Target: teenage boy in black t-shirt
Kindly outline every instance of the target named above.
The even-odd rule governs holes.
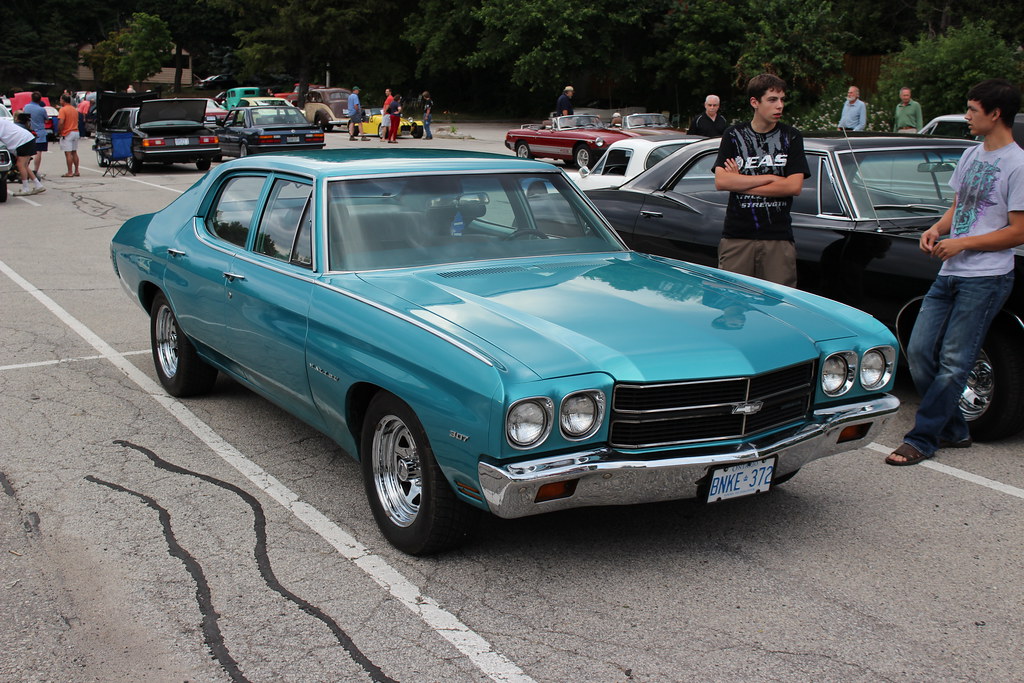
[[[796,253],[791,225],[790,210],[794,196],[799,195],[804,179],[811,175],[805,156],[802,136],[798,130],[779,121],[784,107],[786,82],[773,74],[762,74],[751,79],[746,87],[754,117],[750,122],[735,125],[725,131],[715,165],[716,189],[730,191],[722,239],[719,245],[719,267],[724,270],[756,277],[792,287],[797,286]]]

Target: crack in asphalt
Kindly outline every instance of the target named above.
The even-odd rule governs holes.
[[[179,544],[172,531],[169,512],[150,497],[117,484],[100,479],[88,474],[86,480],[135,497],[158,513],[170,554],[181,561],[196,584],[196,597],[202,616],[202,629],[207,646],[218,662],[233,681],[248,682],[225,644],[218,620],[219,615],[213,605],[211,591],[200,563]]]
[[[397,683],[364,655],[348,634],[329,616],[316,606],[285,588],[276,577],[269,558],[266,528],[266,516],[262,506],[255,496],[235,485],[204,474],[192,471],[164,460],[149,449],[124,440],[115,440],[113,444],[142,453],[158,468],[174,474],[194,477],[239,496],[252,509],[256,541],[253,554],[261,576],[269,588],[296,605],[300,610],[324,623],[353,660],[375,683]],[[225,646],[216,621],[218,615],[212,605],[209,588],[199,563],[177,543],[170,526],[170,515],[151,498],[112,483],[103,481],[89,475],[88,480],[138,497],[159,513],[171,555],[182,561],[197,584],[197,596],[203,616],[203,627],[208,646],[234,680],[246,680]]]

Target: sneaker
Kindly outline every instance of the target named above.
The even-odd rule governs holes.
[[[42,193],[46,191],[46,188],[42,186],[36,186],[28,193],[33,195]]]
[[[10,193],[14,196],[28,196],[36,193],[32,190],[26,190],[25,189],[16,191]]]

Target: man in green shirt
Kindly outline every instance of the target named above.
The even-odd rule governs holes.
[[[911,99],[911,91],[909,87],[905,87],[900,90],[901,101],[896,107],[895,111],[893,131],[899,133],[914,134],[923,127],[923,118],[921,108],[919,103]]]

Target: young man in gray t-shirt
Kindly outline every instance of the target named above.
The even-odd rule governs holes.
[[[914,425],[901,444],[885,461],[893,465],[912,465],[932,456],[940,447],[970,447],[972,440],[958,402],[992,321],[1005,302],[1014,284],[1014,247],[1024,244],[1024,150],[1013,141],[1012,124],[1021,102],[1020,90],[1004,79],[990,79],[975,86],[969,91],[966,118],[973,135],[984,136],[983,143],[964,152],[949,183],[956,193],[952,207],[920,237],[920,249],[944,261],[939,273],[922,303],[907,350],[911,374],[921,398]]]

